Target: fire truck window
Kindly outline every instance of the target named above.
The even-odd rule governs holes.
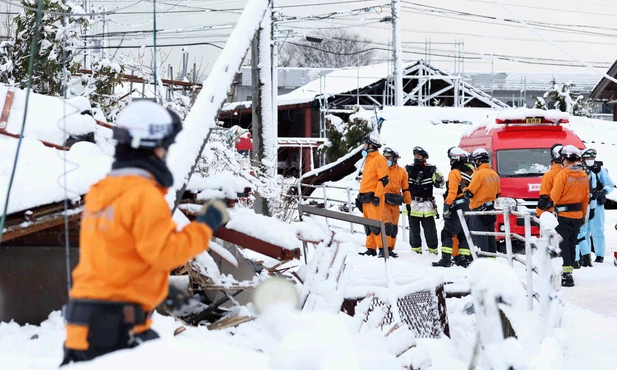
[[[550,169],[550,149],[523,149],[503,150],[497,151],[497,172],[502,177],[540,177]]]

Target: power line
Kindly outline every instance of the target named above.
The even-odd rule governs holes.
[[[594,15],[615,17],[617,14],[612,14],[600,13],[584,11],[570,9],[552,8],[538,6],[507,3],[502,4],[514,7],[520,7],[530,9],[547,10],[553,12],[563,12],[568,13],[583,14]],[[466,0],[469,1],[483,3],[494,4],[494,2],[489,0]],[[603,4],[607,6],[609,4]]]
[[[145,1],[143,0],[139,0],[129,5],[110,11],[90,13],[76,13],[60,12],[45,10],[44,9],[43,14],[48,14],[64,16],[71,17],[85,17],[116,14],[119,14],[119,10],[128,9]],[[37,8],[28,7],[18,3],[15,3],[11,0],[0,0],[0,2],[5,3],[9,5],[13,5],[17,7],[35,12],[37,11]]]

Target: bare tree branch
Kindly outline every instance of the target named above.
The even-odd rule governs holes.
[[[281,52],[279,56],[280,65],[287,67],[309,67],[314,68],[323,67],[338,68],[361,65],[360,66],[371,64],[375,51],[370,49],[371,40],[363,38],[359,35],[339,28],[335,29],[321,30],[316,32],[316,35],[323,40],[319,43],[311,42],[304,40],[297,42],[288,42],[283,45]]]

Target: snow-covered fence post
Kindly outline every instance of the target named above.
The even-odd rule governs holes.
[[[462,211],[460,208],[457,212],[459,218],[466,238],[468,242],[469,248],[474,261],[475,260],[479,259],[478,258],[476,251],[477,247],[473,244],[473,240],[472,240],[470,231],[468,227]]]
[[[347,197],[348,212],[351,216],[352,212],[352,206],[351,193],[351,189],[348,185],[348,187],[346,187]],[[354,225],[351,221],[350,223],[350,231],[353,235],[354,231]]]
[[[560,236],[556,233],[555,228],[558,223],[556,219],[552,214],[545,212],[540,219],[540,237],[536,244],[538,251],[539,259],[540,291],[540,312],[542,325],[541,330],[542,339],[551,336],[554,328],[560,325],[561,319],[561,294],[560,290],[561,282],[561,263],[557,263],[553,265],[554,260],[559,261],[559,248]]]
[[[322,188],[324,204],[324,209],[328,209],[328,203],[327,192],[327,188],[326,184],[322,184]],[[330,226],[329,219],[327,217],[325,218],[327,226]]]
[[[166,196],[171,209],[174,208],[181,198],[206,144],[206,138],[210,129],[215,127],[217,115],[227,97],[235,76],[241,65],[251,45],[252,40],[263,19],[269,4],[269,0],[249,0],[242,13],[224,48],[214,64],[211,72],[203,84],[202,90],[197,97],[195,103],[185,119],[183,130],[178,136],[176,144],[172,145],[167,162],[174,177],[174,186]],[[277,140],[275,135],[271,140]]]
[[[506,249],[508,264],[513,268],[513,261],[512,242],[511,238],[510,215],[510,211],[509,207],[504,207],[504,227],[505,237]]]
[[[531,238],[531,216],[527,211],[524,214],[525,242],[526,264],[527,288],[527,296],[528,310],[533,312],[533,300],[534,296],[533,287],[533,264],[531,244],[530,240]]]

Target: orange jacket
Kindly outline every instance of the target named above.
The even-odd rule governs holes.
[[[404,204],[411,204],[411,194],[408,190],[409,187],[407,171],[402,167],[397,164],[394,164],[388,168],[388,174],[389,182],[385,189],[385,193],[392,193],[400,195],[402,191],[404,199]]]
[[[543,175],[541,185],[540,191],[539,195],[546,195],[550,197],[551,190],[553,186],[557,174],[561,171],[562,167],[560,163],[554,163],[549,171]],[[541,217],[539,216],[546,211],[536,208],[537,217]],[[547,211],[552,212],[554,207],[550,206]]]
[[[164,198],[166,191],[153,180],[148,172],[138,169],[129,168],[110,172],[108,176],[93,186],[85,198],[85,204],[81,222],[79,262],[73,272],[73,284],[69,296],[74,299],[88,299],[138,303],[146,311],[152,311],[168,295],[168,278],[170,270],[181,265],[207,248],[213,232],[206,224],[193,222],[178,232],[167,203]],[[88,348],[87,335],[89,328],[68,323],[66,347],[83,351]],[[149,319],[146,324],[136,327],[135,332],[139,333],[148,329],[151,323]]]
[[[451,206],[455,200],[463,196],[463,192],[468,184],[468,181],[464,180],[460,168],[455,168],[450,171],[448,176],[447,185],[447,195],[444,203]]]
[[[589,190],[589,178],[580,163],[578,164],[570,165],[563,168],[557,175],[554,181],[550,196],[556,206],[567,204],[581,204],[582,211],[569,211],[559,212],[558,216],[576,219],[583,219],[586,215],[590,197]]]
[[[473,209],[479,208],[484,203],[495,200],[500,192],[500,178],[496,172],[492,169],[488,163],[482,163],[474,173],[470,183],[467,189],[474,195],[470,200],[470,208]]]
[[[388,166],[387,161],[384,156],[377,151],[368,153],[367,157],[366,157],[362,173],[362,178],[360,184],[360,188],[359,192],[362,193],[374,192],[376,197],[381,198],[385,192],[384,184],[378,180],[388,175]]]

